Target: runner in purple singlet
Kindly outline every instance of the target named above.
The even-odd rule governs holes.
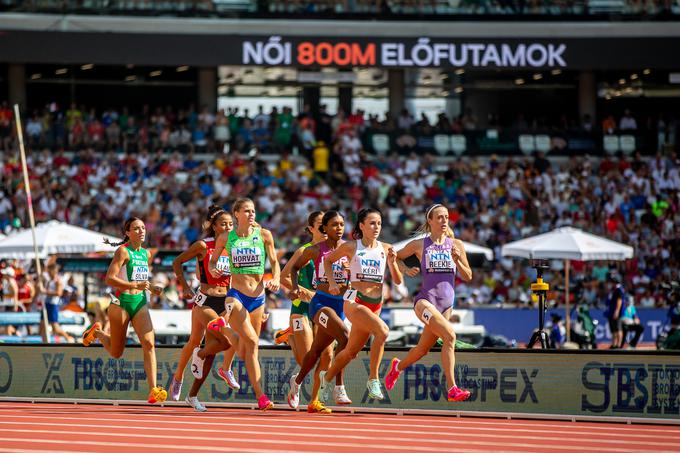
[[[401,372],[416,362],[426,354],[440,337],[443,341],[442,350],[442,366],[446,376],[448,392],[447,401],[464,401],[470,397],[470,392],[459,388],[456,384],[454,375],[455,363],[454,349],[456,337],[449,320],[455,297],[454,287],[456,271],[459,271],[463,280],[469,281],[473,278],[462,241],[456,239],[449,225],[448,209],[440,204],[435,204],[426,211],[426,220],[419,232],[430,233],[426,238],[410,241],[397,255],[398,260],[403,260],[414,254],[420,261],[420,268],[409,268],[406,273],[413,278],[420,270],[422,277],[422,289],[414,299],[414,309],[418,317],[425,325],[418,344],[410,350],[405,358],[400,362],[396,357],[392,360],[385,384],[388,391],[393,388]]]

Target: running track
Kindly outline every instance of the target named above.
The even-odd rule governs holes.
[[[0,402],[0,452],[104,452],[129,453],[134,451],[157,452],[203,451],[218,452],[274,452],[278,453],[359,451],[404,452],[487,452],[491,451],[542,452],[680,452],[680,426],[531,420],[484,419],[426,416],[340,413],[329,415],[319,415],[288,411],[273,411],[262,413],[255,410],[212,408],[206,413],[197,413],[187,407],[177,407],[41,404]]]

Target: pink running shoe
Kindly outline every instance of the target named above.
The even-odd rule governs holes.
[[[264,394],[262,394],[258,400],[258,408],[263,411],[266,411],[273,408],[275,406],[274,405],[270,399]]]
[[[460,389],[459,387],[454,385],[449,389],[448,394],[448,398],[447,398],[449,402],[459,402],[467,400],[470,397],[471,393],[467,390]]]
[[[207,328],[213,331],[219,331],[221,328],[226,327],[227,323],[225,319],[223,317],[219,317],[207,323]]]
[[[389,371],[385,379],[385,386],[388,391],[393,389],[400,375],[401,371],[398,370],[398,366],[400,362],[400,360],[394,357],[391,362]]]

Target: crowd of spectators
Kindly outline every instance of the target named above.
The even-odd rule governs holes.
[[[490,114],[480,119],[470,107],[453,119],[442,112],[434,119],[423,113],[417,118],[406,108],[394,117],[387,112],[381,117],[358,109],[349,115],[341,109],[331,115],[323,104],[314,115],[307,104],[296,116],[290,107],[274,108],[267,112],[260,106],[255,113],[235,106],[213,112],[206,109],[143,106],[140,112],[130,113],[126,107],[101,111],[74,104],[64,108],[54,102],[41,108],[30,111],[24,126],[27,143],[35,149],[112,151],[135,153],[148,151],[213,153],[235,149],[245,154],[253,150],[278,154],[296,149],[312,158],[317,145],[330,147],[353,142],[350,146],[370,145],[369,135],[373,133],[386,133],[394,135],[394,145],[402,152],[433,148],[432,139],[435,134],[465,134],[493,129],[498,132],[511,131],[515,133],[550,133],[559,149],[558,138],[572,134],[590,137],[595,140],[602,135],[618,133],[643,134],[651,138],[659,151],[676,145],[678,121],[674,115],[661,112],[654,116],[635,116],[628,108],[619,116],[607,113],[598,119],[587,115],[580,119],[566,115],[551,117],[537,113],[518,112],[511,115]],[[0,149],[8,151],[15,137],[15,130],[12,126],[13,112],[4,101],[0,106]]]
[[[665,303],[659,283],[678,279],[680,248],[680,162],[673,151],[648,159],[635,155],[598,158],[575,156],[558,161],[539,154],[533,157],[439,159],[427,154],[377,156],[364,151],[361,138],[365,129],[378,127],[377,118],[364,118],[360,112],[345,117],[344,113],[311,115],[306,109],[296,116],[286,107],[271,113],[257,112],[253,117],[235,108],[215,115],[204,110],[147,109],[133,116],[127,110],[98,112],[73,106],[61,113],[57,108],[34,112],[26,125],[30,146],[29,170],[37,222],[54,219],[119,236],[122,220],[135,214],[146,221],[149,246],[165,249],[182,249],[201,236],[200,223],[207,207],[214,202],[228,208],[236,197],[248,196],[256,201],[259,223],[272,230],[283,258],[304,240],[304,222],[310,210],[339,208],[347,214],[348,232],[353,228],[353,212],[366,205],[378,207],[384,214],[384,238],[390,241],[405,239],[422,221],[424,208],[435,201],[448,205],[457,236],[464,240],[493,248],[498,259],[475,272],[472,283],[457,285],[458,303],[472,306],[494,304],[526,305],[529,301],[528,286],[535,272],[519,262],[500,258],[500,245],[567,224],[635,247],[635,258],[619,265],[603,262],[573,263],[572,284],[579,288],[571,293],[576,299],[595,303],[605,298],[608,266],[615,266],[642,307],[661,306]],[[0,228],[6,233],[26,225],[27,215],[21,168],[15,148],[11,111],[4,106],[0,111],[4,147],[0,171]],[[277,152],[273,159],[258,153],[257,140],[271,140]],[[397,301],[410,297],[407,289],[392,287],[387,300]],[[561,263],[556,261],[546,278],[562,281]],[[168,291],[177,293],[173,277],[165,278]],[[563,294],[554,283],[556,303],[562,303]],[[401,116],[394,127],[417,128],[417,123],[403,125]],[[275,305],[286,302],[282,295],[270,302]],[[293,142],[300,154],[290,152]]]
[[[646,17],[670,13],[678,14],[680,7],[675,0],[622,0],[618,2],[603,2],[599,0],[316,0],[312,1],[302,0],[92,0],[85,2],[81,0],[56,0],[28,1],[6,0],[0,6],[8,10],[33,11],[68,11],[74,13],[93,12],[115,14],[151,14],[156,13],[186,15],[245,14],[307,14],[330,15],[356,14],[435,15],[545,15],[580,16],[607,14],[642,16]]]

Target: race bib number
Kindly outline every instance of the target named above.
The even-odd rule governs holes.
[[[357,294],[357,290],[354,289],[350,289],[346,291],[343,297],[343,299],[351,302],[355,302]]]
[[[230,270],[229,264],[229,260],[227,256],[223,255],[219,257],[216,265],[216,269],[224,275],[228,275]]]
[[[194,304],[200,307],[202,307],[206,300],[207,300],[207,296],[204,294],[200,292],[198,292],[195,297],[194,300]]]
[[[304,328],[302,318],[294,318],[293,321],[293,330],[296,331],[302,331]]]
[[[328,317],[325,313],[321,312],[319,316],[319,324],[325,328],[329,327],[328,326]]]
[[[232,313],[234,305],[233,301],[232,303],[225,303],[225,308],[227,318],[231,313]]]
[[[431,249],[426,250],[425,263],[427,272],[432,273],[449,273],[454,272],[455,268],[452,259],[450,250],[442,251],[444,250]]]
[[[425,324],[428,325],[433,315],[432,314],[429,310],[430,309],[424,309],[422,313],[422,319]]]
[[[149,276],[149,270],[148,266],[133,266],[132,271],[132,281],[147,281]]]
[[[111,293],[110,294],[111,302],[112,304],[120,306],[120,300]]]

